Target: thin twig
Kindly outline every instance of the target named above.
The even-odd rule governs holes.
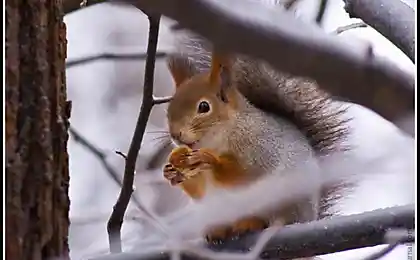
[[[323,19],[326,11],[327,3],[328,5],[328,0],[319,0],[319,6],[317,15],[315,20],[318,25],[321,25]]]
[[[97,213],[93,216],[85,216],[85,215],[78,217],[72,216],[70,217],[71,223],[72,225],[76,225],[80,226],[84,225],[88,225],[105,222],[109,219],[109,213]],[[141,217],[138,212],[134,211],[130,212],[127,212],[127,213],[124,218],[124,221],[133,221],[138,222],[144,220],[148,220]]]
[[[75,142],[79,143],[80,144],[84,147],[96,157],[97,157],[109,175],[119,187],[120,186],[122,185],[119,175],[107,161],[106,158],[107,157],[105,153],[90,142],[84,137],[74,128],[70,125],[69,130],[70,133],[73,137]]]
[[[122,187],[122,182],[120,177],[116,170],[110,165],[106,159],[107,156],[105,152],[104,152],[99,148],[94,145],[89,141],[81,134],[74,128],[70,125],[69,130],[70,134],[74,137],[74,141],[78,143],[84,147],[96,157],[97,157],[105,169],[108,174],[119,187]],[[137,208],[142,211],[148,216],[152,218],[154,217],[149,215],[138,199],[135,197],[133,197],[133,201]]]
[[[346,31],[358,28],[366,28],[369,26],[363,22],[358,22],[360,23],[355,23],[343,26],[338,27],[337,29],[332,32],[332,34],[340,34]]]
[[[134,133],[129,149],[125,166],[122,189],[121,189],[120,194],[111,214],[107,227],[109,237],[110,249],[111,253],[116,253],[121,252],[122,248],[121,243],[121,228],[124,216],[133,191],[134,176],[136,161],[143,138],[147,123],[153,104],[153,83],[154,79],[155,57],[157,50],[157,46],[159,30],[160,16],[149,16],[150,27],[149,28],[149,35],[144,81],[143,94],[143,98],[141,107]]]
[[[93,55],[80,58],[76,58],[72,59],[66,61],[66,69],[76,66],[101,60],[109,60],[114,61],[118,60],[129,61],[135,61],[142,60],[146,59],[147,55],[146,53],[133,53],[125,54],[107,53],[103,53],[101,54]],[[162,58],[166,57],[166,53],[162,52],[157,52],[156,54],[156,58]]]
[[[163,104],[169,102],[172,98],[172,96],[168,96],[164,97],[153,97],[153,103],[154,105]]]
[[[415,60],[415,11],[409,6],[401,0],[344,0],[345,4],[345,9],[351,18],[359,18],[376,30],[393,43],[409,57],[414,64]]]
[[[126,160],[127,160],[127,156],[123,153],[120,151],[115,151],[115,153],[119,155],[125,159]]]

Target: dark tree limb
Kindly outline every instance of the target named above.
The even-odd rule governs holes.
[[[262,5],[249,0],[232,0],[227,2],[222,0],[173,0],[169,2],[164,0],[126,0],[138,7],[153,10],[176,20],[182,27],[192,30],[210,40],[218,47],[231,51],[238,52],[266,60],[278,69],[299,76],[313,78],[325,89],[334,95],[342,97],[349,101],[360,104],[371,109],[398,126],[409,134],[414,135],[414,129],[406,127],[410,124],[399,124],[399,118],[414,112],[414,76],[402,70],[385,58],[374,57],[372,47],[359,49],[348,46],[339,38],[327,34],[315,25],[310,25],[296,19],[290,14],[279,9],[268,8]],[[125,0],[113,0],[120,2]]]
[[[350,18],[359,18],[376,30],[393,43],[409,57],[414,64],[415,60],[415,11],[401,0],[344,0],[346,12],[350,15]]]
[[[159,30],[160,16],[149,16],[150,25],[149,32],[149,40],[147,49],[147,53],[143,92],[143,98],[141,107],[134,133],[127,156],[124,173],[122,188],[109,220],[107,227],[109,237],[110,249],[111,253],[116,253],[121,252],[122,248],[121,243],[121,228],[124,216],[133,191],[133,187],[135,167],[137,158],[151,110],[154,104],[153,95],[154,72],[155,64],[155,57],[157,50],[157,46]]]
[[[316,18],[315,20],[318,25],[321,25],[322,22],[327,8],[328,2],[328,0],[319,0],[319,6]]]
[[[355,215],[335,217],[330,219],[325,219],[302,224],[296,224],[284,227],[267,243],[261,256],[264,259],[293,259],[299,257],[306,257],[371,246],[379,245],[387,243],[385,237],[389,230],[402,228],[411,230],[415,228],[414,219],[414,205],[407,205],[384,209],[376,210]],[[152,260],[170,260],[169,252],[151,253],[134,252],[130,253],[117,254],[93,259],[91,260],[141,260],[145,259]],[[258,234],[248,236],[244,238],[212,247],[215,249],[232,252],[247,252],[255,243],[258,238]],[[182,259],[206,259],[193,252],[184,251]],[[414,243],[414,235],[409,236],[405,236],[390,244],[399,243]]]

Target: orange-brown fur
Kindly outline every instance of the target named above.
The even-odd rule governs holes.
[[[215,55],[211,61],[210,70],[197,71],[196,67],[185,57],[175,55],[169,59],[169,65],[176,87],[175,95],[169,105],[168,112],[169,129],[173,138],[184,145],[197,146],[195,151],[189,151],[185,148],[177,148],[171,153],[170,161],[182,176],[183,180],[180,185],[188,195],[195,199],[199,199],[206,195],[206,187],[210,184],[217,187],[229,188],[248,184],[279,166],[289,167],[288,163],[299,163],[302,158],[313,157],[312,153],[324,154],[334,150],[340,150],[338,143],[345,135],[347,129],[343,125],[344,120],[338,119],[344,110],[330,110],[331,98],[311,81],[276,72],[264,64],[246,58],[229,60]],[[265,226],[265,220],[251,216],[227,227],[221,227],[210,232],[211,237],[225,236]],[[290,210],[282,211],[280,217],[287,216],[285,223],[305,221],[312,219],[311,211],[306,200],[298,205],[291,205]],[[219,93],[221,88],[221,66],[228,70],[231,82],[224,92],[228,102],[221,102]],[[322,214],[332,200],[327,193],[337,191],[336,187],[331,187],[324,190],[321,199]],[[197,113],[197,105],[203,100],[211,103],[211,113],[201,115]],[[195,157],[195,161],[178,165],[178,160],[183,153],[189,154],[183,158]],[[292,160],[284,160],[282,153],[293,154]],[[198,166],[197,161],[208,167]],[[169,176],[175,176],[172,172]]]
[[[193,199],[198,200],[205,197],[207,182],[212,181],[211,185],[224,188],[235,187],[250,181],[244,173],[244,170],[233,154],[225,154],[217,155],[209,149],[202,148],[197,151],[199,155],[197,159],[200,164],[207,163],[210,167],[209,171],[201,171],[195,174],[189,175],[191,164],[185,159],[193,150],[186,147],[182,146],[174,149],[169,156],[169,163],[175,167],[186,178],[178,185]],[[267,226],[267,221],[261,218],[255,217],[246,217],[235,222],[230,225],[223,226],[215,228],[209,231],[207,238],[211,241],[228,237],[242,234],[248,231],[260,230]],[[211,176],[204,176],[208,174]]]

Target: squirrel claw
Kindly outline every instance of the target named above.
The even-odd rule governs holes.
[[[204,160],[205,158],[200,150],[194,150],[187,154],[188,166],[192,167],[197,166],[200,164],[205,163],[207,162]]]
[[[163,171],[164,175],[165,178],[170,181],[171,185],[175,185],[181,183],[186,179],[184,175],[179,171],[171,164],[166,164]]]
[[[179,147],[174,150],[171,154],[169,158],[169,163],[173,165],[176,169],[192,169],[197,168],[201,164],[213,164],[217,163],[217,160],[211,152],[205,149],[193,150],[187,147]]]
[[[189,156],[188,159],[191,166],[204,163],[212,165],[216,164],[218,160],[217,159],[213,154],[212,152],[204,148],[197,150],[193,150],[187,155]]]

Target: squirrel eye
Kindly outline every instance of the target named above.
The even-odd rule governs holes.
[[[210,106],[208,102],[206,101],[201,101],[198,106],[198,113],[206,113],[210,111]]]

